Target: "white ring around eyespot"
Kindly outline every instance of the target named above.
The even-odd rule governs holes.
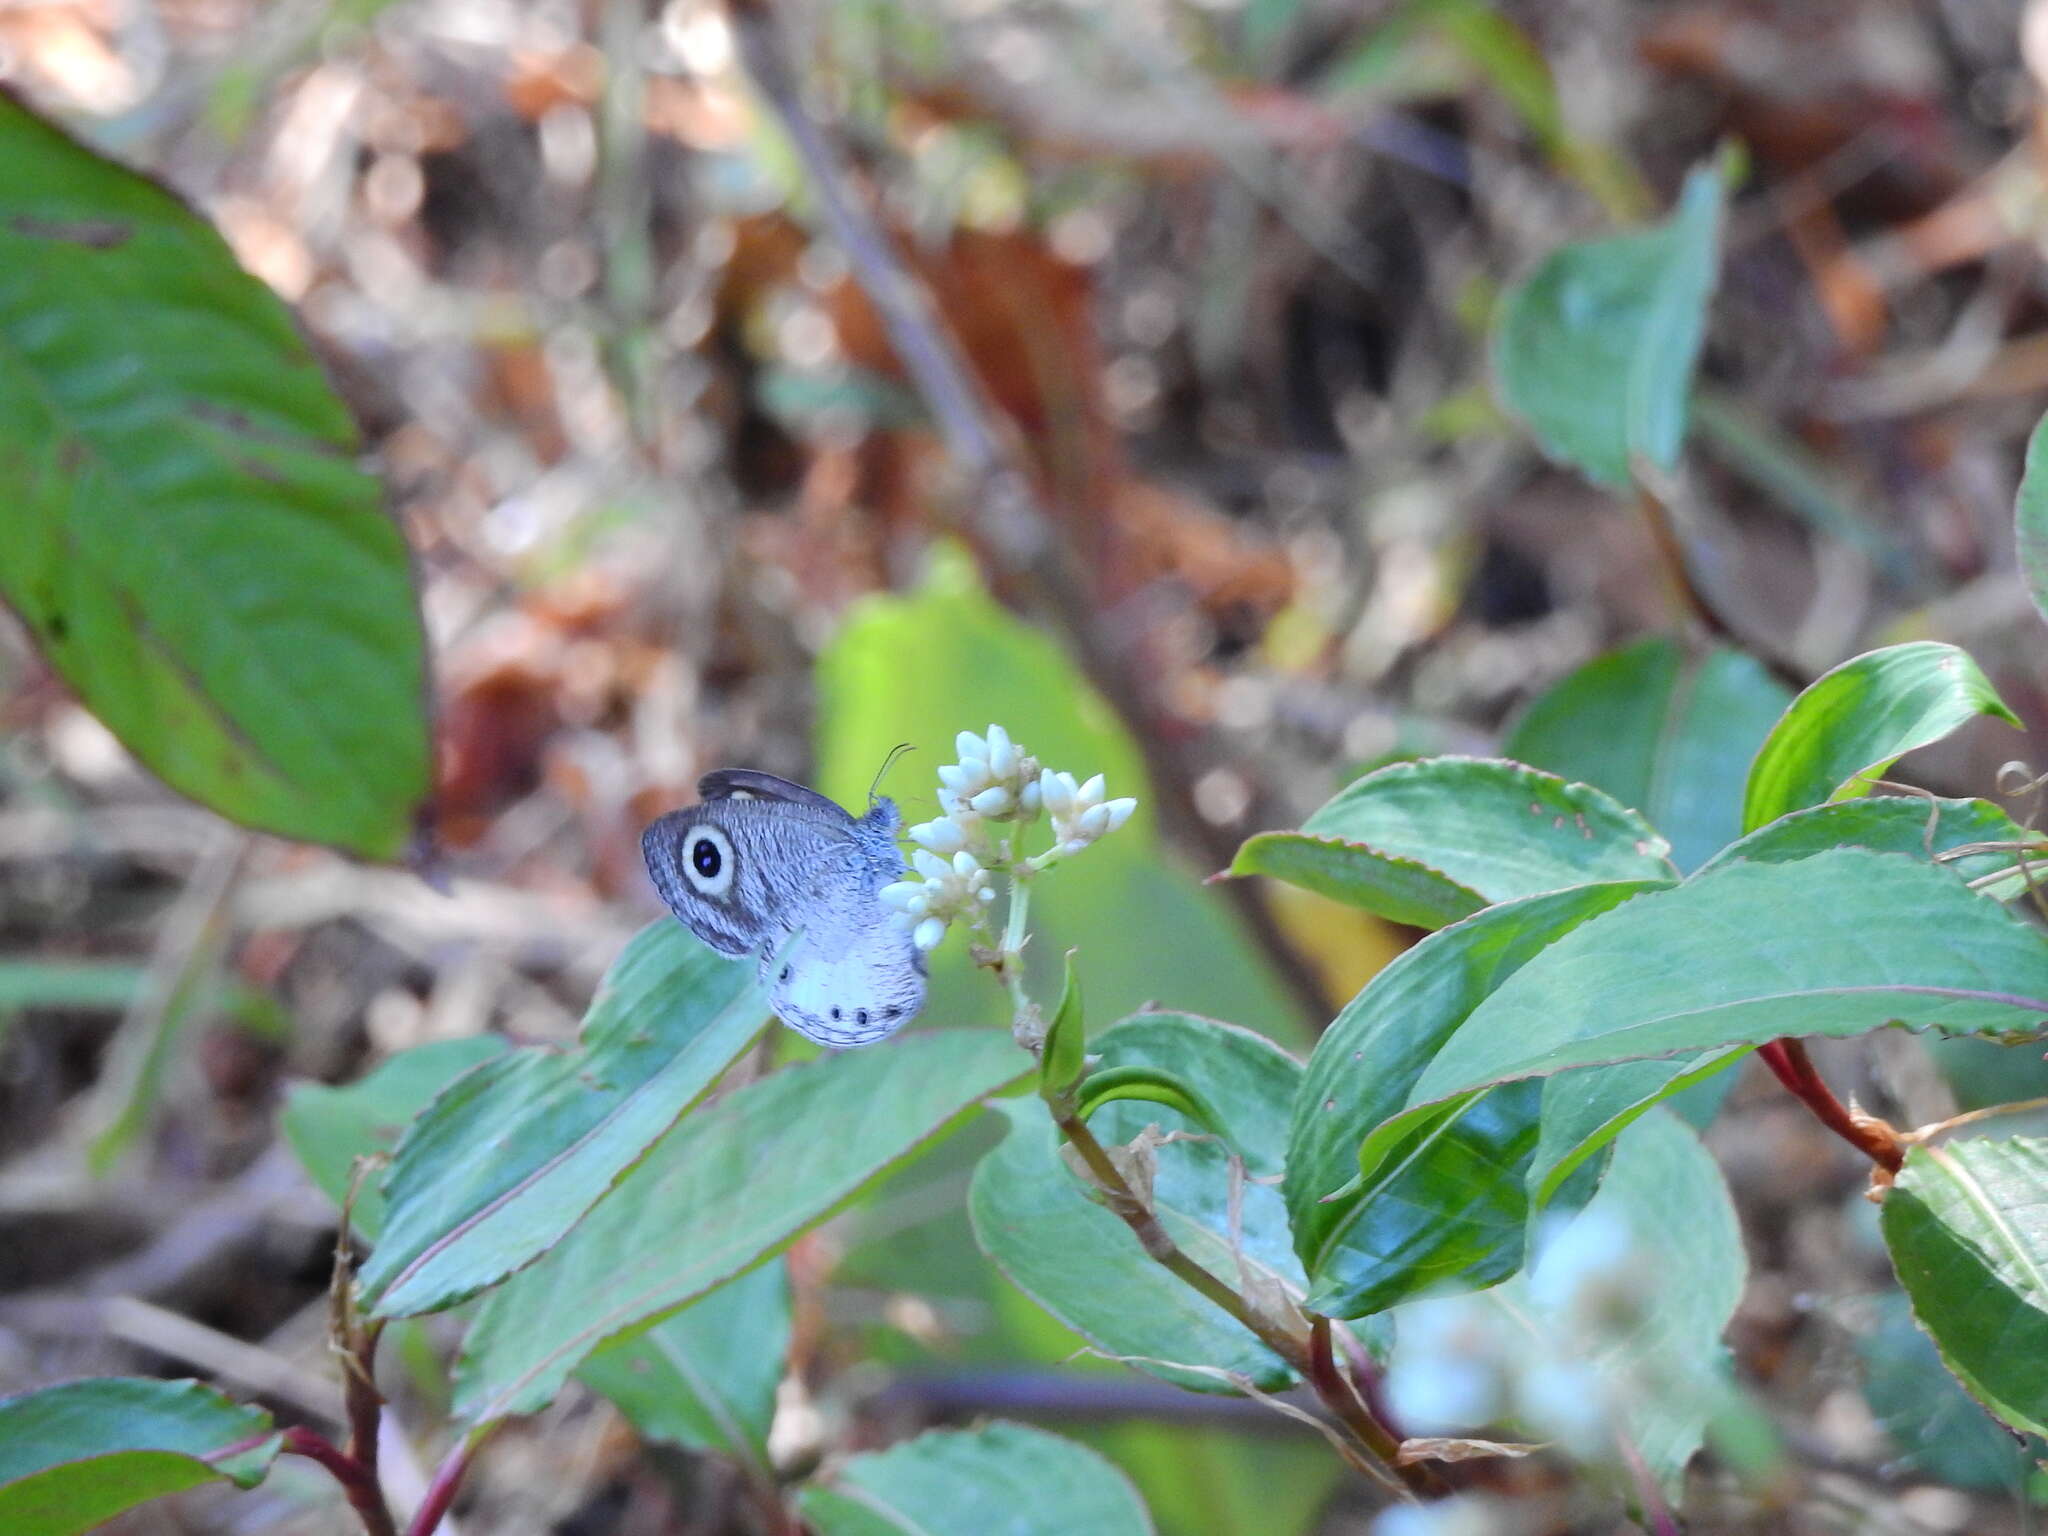
[[[700,824],[689,829],[681,850],[682,872],[693,888],[703,895],[714,898],[724,897],[732,885],[735,868],[735,859],[731,843],[722,831],[708,824]],[[699,841],[709,841],[720,857],[717,875],[704,877],[696,868],[694,854]]]

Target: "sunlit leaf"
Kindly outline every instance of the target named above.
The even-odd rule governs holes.
[[[137,757],[172,786],[235,822],[386,859],[406,849],[429,789],[425,644],[404,540],[373,479],[356,464],[357,433],[279,300],[238,265],[218,233],[163,187],[85,150],[10,98],[0,96],[0,485],[9,524],[0,544],[0,589],[53,667]]]
[[[384,1233],[360,1275],[363,1297],[381,1317],[409,1315],[451,1306],[531,1262],[570,1229],[712,1083],[762,1028],[768,1016],[752,963],[721,958],[673,921],[662,919],[640,931],[610,968],[584,1020],[581,1046],[573,1051],[528,1046],[458,1077],[404,1133],[382,1187],[387,1209]]]
[[[772,1255],[891,1168],[955,1128],[975,1103],[1028,1071],[1028,1060],[1004,1033],[950,1031],[913,1035],[777,1071],[702,1108],[667,1134],[545,1258],[488,1296],[466,1341],[458,1374],[457,1409],[478,1423],[540,1408],[596,1346],[674,1312]]]
[[[1945,643],[1925,641],[1891,646],[1850,659],[1816,680],[1793,701],[1760,749],[1750,771],[1744,795],[1743,826],[1749,832],[1790,812],[1829,801],[1860,797],[1904,753],[1937,742],[1979,715],[2020,724],[1968,653]]]
[[[1601,791],[1511,762],[1441,757],[1393,765],[1358,779],[1310,816],[1299,831],[1257,834],[1241,847],[1231,873],[1272,875],[1402,922],[1435,929],[1497,902],[1577,885],[1675,877],[1664,839],[1640,817]]]

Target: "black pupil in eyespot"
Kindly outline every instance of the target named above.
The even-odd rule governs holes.
[[[694,843],[691,853],[693,867],[700,876],[707,879],[715,878],[721,868],[721,857],[715,844],[710,839],[699,839]]]

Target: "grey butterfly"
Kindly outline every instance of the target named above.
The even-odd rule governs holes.
[[[700,804],[662,815],[642,835],[643,852],[655,885],[673,914],[709,946],[730,957],[756,956],[775,1013],[788,1025],[819,1044],[840,1047],[870,1043],[897,1030],[921,1009],[926,988],[924,955],[879,900],[881,888],[905,874],[894,838],[901,821],[893,801],[879,796],[859,819],[813,790],[769,774],[743,769],[720,769],[699,780]]]

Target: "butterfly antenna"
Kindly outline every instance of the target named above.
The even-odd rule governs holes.
[[[878,797],[879,786],[893,764],[900,756],[915,749],[913,743],[902,742],[893,747],[875,776],[870,789],[870,805],[874,803]]]

